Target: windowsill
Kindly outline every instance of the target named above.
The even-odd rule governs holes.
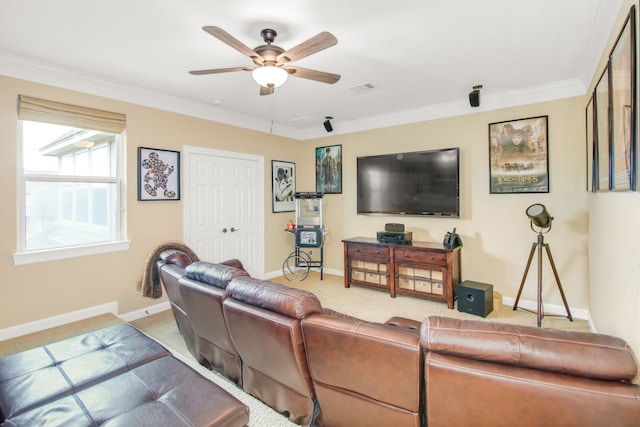
[[[13,253],[14,265],[20,265],[51,261],[107,253],[128,250],[130,245],[130,240],[122,240],[113,242],[61,248],[33,251]]]

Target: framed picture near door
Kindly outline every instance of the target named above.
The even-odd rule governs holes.
[[[180,200],[180,152],[176,151],[142,147],[138,147],[138,201],[165,200]]]
[[[316,192],[326,194],[342,194],[342,145],[331,146],[317,147],[315,153],[316,181]]]
[[[272,181],[273,185],[272,198],[273,213],[282,212],[291,212],[295,210],[295,203],[294,199],[295,187],[295,163],[283,161],[273,160],[272,163]]]

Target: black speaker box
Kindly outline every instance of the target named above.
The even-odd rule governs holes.
[[[480,103],[480,91],[478,90],[473,90],[473,91],[469,93],[469,98],[470,106],[473,107],[479,107]]]
[[[326,120],[323,124],[327,132],[332,132],[333,130],[332,124],[331,124],[330,120]]]
[[[493,285],[471,281],[467,280],[459,284],[457,288],[458,311],[485,317],[493,311]]]

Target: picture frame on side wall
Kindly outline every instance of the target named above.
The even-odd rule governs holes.
[[[138,161],[137,165],[138,173],[138,201],[157,201],[180,200],[180,151],[175,151],[144,147],[138,147]]]
[[[610,131],[611,127],[609,108],[608,66],[596,85],[594,93],[594,107],[595,111],[594,122],[594,156],[596,160],[595,179],[597,192],[605,192],[610,190],[610,174],[611,170],[610,165],[611,135]]]
[[[326,194],[342,194],[342,145],[334,145],[332,146],[316,147],[315,152],[316,184],[316,192]]]
[[[272,160],[272,209],[273,213],[284,212],[290,212],[295,211],[295,202],[294,197],[296,185],[295,170],[295,163],[284,161]]]
[[[589,192],[595,192],[596,190],[595,175],[596,163],[594,155],[594,135],[595,131],[594,126],[594,99],[592,95],[585,109],[586,137],[586,190]]]
[[[609,76],[611,123],[611,148],[610,153],[612,157],[610,162],[611,170],[610,176],[611,180],[610,189],[614,191],[635,191],[637,162],[636,155],[637,146],[636,137],[636,95],[637,91],[636,74],[636,27],[635,6],[632,6],[630,12],[611,52],[609,62]]]
[[[490,194],[527,193],[549,193],[548,116],[533,117],[493,123],[489,124],[489,148]]]

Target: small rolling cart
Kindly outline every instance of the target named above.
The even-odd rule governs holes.
[[[299,192],[294,194],[295,204],[295,229],[286,231],[295,236],[295,249],[285,260],[283,264],[283,274],[289,280],[304,280],[312,268],[317,269],[320,273],[320,279],[323,280],[323,251],[324,237],[328,231],[322,224],[323,198],[323,193],[303,193]],[[313,248],[317,248],[317,257],[313,258]]]

